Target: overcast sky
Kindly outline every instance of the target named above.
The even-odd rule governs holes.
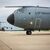
[[[23,5],[28,5],[26,6],[30,5],[28,6],[32,5],[34,6],[35,5],[46,6],[50,6],[50,0],[0,0],[0,6],[3,5],[16,5],[16,6],[20,5],[18,6]]]

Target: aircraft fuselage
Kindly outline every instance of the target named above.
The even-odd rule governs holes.
[[[26,8],[22,8],[14,11],[14,18],[15,16],[14,20],[15,18],[14,25],[25,29],[29,29],[34,30],[32,29],[36,30],[40,29],[41,30],[46,30],[50,29],[50,8],[47,8],[43,7],[45,8],[41,7],[24,7]]]

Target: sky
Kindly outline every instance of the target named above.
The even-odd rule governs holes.
[[[7,5],[14,5],[18,6],[23,5],[32,6],[30,5],[37,6],[35,5],[44,6],[50,6],[50,0],[0,0],[0,6]]]
[[[7,22],[7,20],[6,20],[8,16],[12,13],[17,9],[19,8],[7,8],[1,7],[2,6],[9,6],[7,5],[11,6],[9,5],[14,6],[37,6],[37,5],[46,7],[50,7],[50,0],[0,0],[0,16],[0,21],[5,22]]]

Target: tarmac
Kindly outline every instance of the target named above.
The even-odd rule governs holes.
[[[26,32],[24,31],[15,31],[17,32],[11,31],[0,31],[0,50],[50,50],[50,31],[42,31],[40,32],[36,31],[31,34],[33,35],[26,35]]]

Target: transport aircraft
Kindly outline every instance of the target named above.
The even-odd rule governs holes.
[[[25,30],[27,35],[31,35],[32,33],[32,31],[36,30],[40,30],[38,31],[43,30],[49,30],[50,28],[50,7],[46,7],[34,6],[4,6],[7,8],[20,7],[22,8],[16,10],[11,14],[8,16],[7,21],[11,24],[18,27],[23,28],[25,29],[23,30]]]

